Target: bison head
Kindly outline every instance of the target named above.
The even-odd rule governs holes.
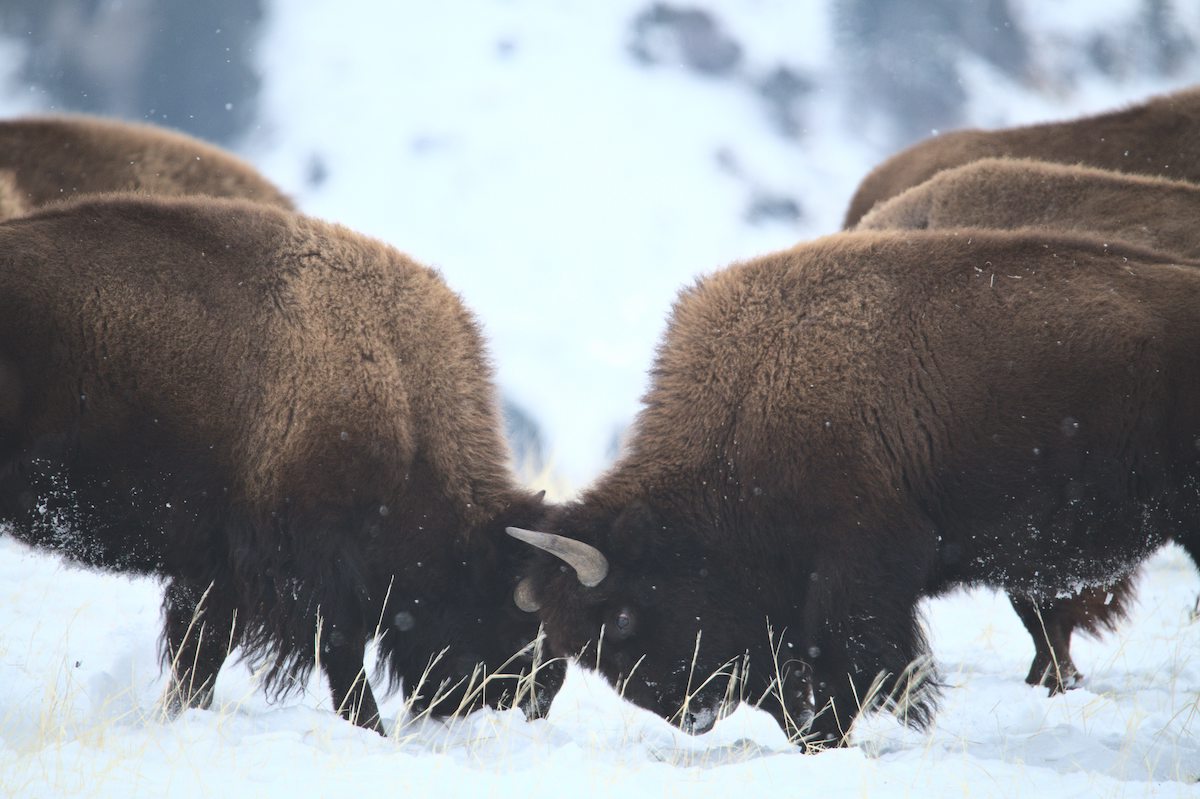
[[[741,564],[747,562],[710,544],[713,536],[698,529],[694,517],[640,500],[616,508],[588,499],[550,513],[537,532],[510,528],[509,534],[539,549],[516,593],[516,604],[541,615],[552,654],[578,657],[583,666],[596,668],[629,700],[696,734],[713,726],[727,700],[760,702],[783,724],[789,713],[800,713],[807,692],[801,684],[803,664],[791,657],[787,630],[768,631],[773,581]],[[788,692],[787,712],[778,699]]]
[[[517,608],[512,599],[525,552],[522,545],[503,534],[506,525],[530,523],[544,512],[540,495],[515,499],[492,523],[449,545],[438,541],[420,554],[409,550],[409,560],[398,573],[383,614],[381,643],[393,679],[402,680],[413,712],[442,716],[468,712],[484,706],[499,707],[520,706],[528,718],[544,715],[565,677],[565,662],[543,655],[537,619]]]

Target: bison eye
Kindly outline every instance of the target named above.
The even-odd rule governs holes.
[[[630,608],[626,607],[618,611],[613,621],[612,628],[614,637],[621,640],[629,638],[634,634],[636,627],[636,620],[635,615]]]

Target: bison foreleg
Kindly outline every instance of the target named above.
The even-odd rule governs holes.
[[[824,581],[819,573],[807,604],[805,625],[807,654],[812,670],[813,718],[807,739],[812,743],[842,746],[857,715],[881,707],[891,710],[906,724],[922,729],[932,717],[937,681],[916,613],[917,592],[892,590],[883,581],[845,583],[832,579]]]
[[[221,600],[229,595],[214,583],[204,586],[176,579],[167,585],[164,601],[164,655],[171,672],[171,683],[165,701],[167,712],[172,716],[190,707],[208,708],[211,704],[216,677],[234,644],[234,611]]]
[[[377,704],[367,678],[363,664],[366,641],[366,635],[352,635],[341,629],[334,627],[325,634],[322,649],[321,665],[329,682],[333,705],[342,717],[361,727],[385,734]]]

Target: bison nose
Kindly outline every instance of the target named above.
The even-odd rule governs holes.
[[[557,687],[551,689],[541,685],[532,685],[520,698],[517,705],[522,712],[525,719],[529,721],[546,717],[557,691]]]
[[[685,712],[682,716],[680,726],[683,731],[690,735],[699,735],[708,732],[716,724],[716,711],[706,709]]]
[[[527,720],[545,717],[564,680],[567,666],[565,660],[555,659],[541,665],[533,675],[526,675],[529,679],[530,689],[520,704]]]

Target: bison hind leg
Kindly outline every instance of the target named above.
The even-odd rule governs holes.
[[[1014,594],[1009,595],[1010,601],[1034,643],[1035,654],[1025,681],[1029,684],[1047,686],[1051,696],[1077,687],[1083,679],[1070,654],[1071,635],[1077,629],[1092,635],[1111,630],[1127,615],[1129,603],[1133,595],[1133,577],[1126,576],[1107,586],[1085,587],[1070,597],[1049,599],[1037,599]]]
[[[1082,678],[1070,656],[1070,639],[1079,611],[1074,605],[1074,598],[1063,600],[1036,600],[1016,594],[1009,594],[1010,602],[1034,643],[1035,653],[1025,681],[1030,685],[1048,687],[1051,696],[1074,687]]]

